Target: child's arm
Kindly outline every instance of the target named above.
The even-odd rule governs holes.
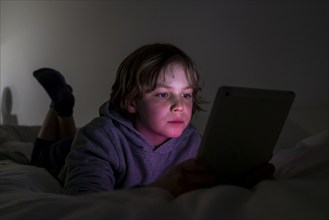
[[[210,187],[216,185],[216,177],[210,173],[208,165],[203,161],[199,159],[191,159],[181,163],[169,170],[166,174],[161,177],[155,182],[146,186],[153,187],[159,187],[164,189],[168,191],[175,197],[176,197],[186,192],[202,188]]]
[[[108,152],[113,149],[108,145],[111,145],[106,134],[100,129],[88,126],[80,130],[74,141],[70,152],[66,160],[64,168],[65,171],[64,186],[65,193],[73,195],[78,194],[113,190],[115,179],[114,171],[117,167],[116,152]]]
[[[223,182],[210,172],[210,170],[206,162],[200,159],[192,159],[184,162],[174,167],[161,177],[154,183],[147,185],[153,187],[159,187],[164,189],[168,191],[175,197],[187,192],[198,189],[214,186],[220,184],[229,184],[238,185],[244,187],[249,188],[253,186],[259,182],[266,179],[274,179],[273,176],[275,168],[272,164],[267,163],[252,170],[246,174],[240,177],[236,182],[232,183]]]

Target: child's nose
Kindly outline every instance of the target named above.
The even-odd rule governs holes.
[[[173,111],[182,111],[184,108],[183,101],[181,97],[174,97],[172,101],[172,105],[171,107]]]

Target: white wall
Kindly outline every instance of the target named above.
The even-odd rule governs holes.
[[[12,93],[12,113],[17,115],[18,123],[25,125],[40,124],[49,105],[49,99],[41,87],[32,76],[33,70],[42,67],[52,67],[62,72],[73,87],[76,97],[75,116],[79,127],[97,115],[99,106],[108,99],[111,85],[113,82],[116,70],[122,59],[135,49],[147,43],[160,42],[173,43],[185,51],[192,57],[199,67],[204,84],[202,95],[211,101],[218,86],[223,84],[293,90],[298,94],[293,108],[328,106],[328,1],[165,1],[1,1],[1,93],[8,86]],[[197,115],[193,122],[202,130],[209,114],[205,112]],[[210,109],[211,104],[205,107]]]

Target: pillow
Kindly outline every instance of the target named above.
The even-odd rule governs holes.
[[[29,164],[33,147],[34,141],[40,129],[40,126],[34,126],[12,125],[0,125],[0,160],[11,160],[21,164]]]
[[[24,164],[30,164],[31,155],[33,147],[33,143],[29,142],[15,141],[8,141],[0,143],[0,161],[3,160],[11,160],[17,163]]]
[[[33,126],[15,125],[1,125],[0,128],[0,144],[1,142],[10,141],[14,141],[30,142],[34,142],[35,139],[40,129],[40,126]]]

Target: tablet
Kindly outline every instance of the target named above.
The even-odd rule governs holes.
[[[221,86],[218,90],[205,128],[200,147],[199,156],[208,162],[212,170],[218,177],[228,180],[242,175],[252,169],[269,161],[272,157],[272,153],[292,104],[295,97],[294,92],[290,91],[235,87],[229,86]]]

